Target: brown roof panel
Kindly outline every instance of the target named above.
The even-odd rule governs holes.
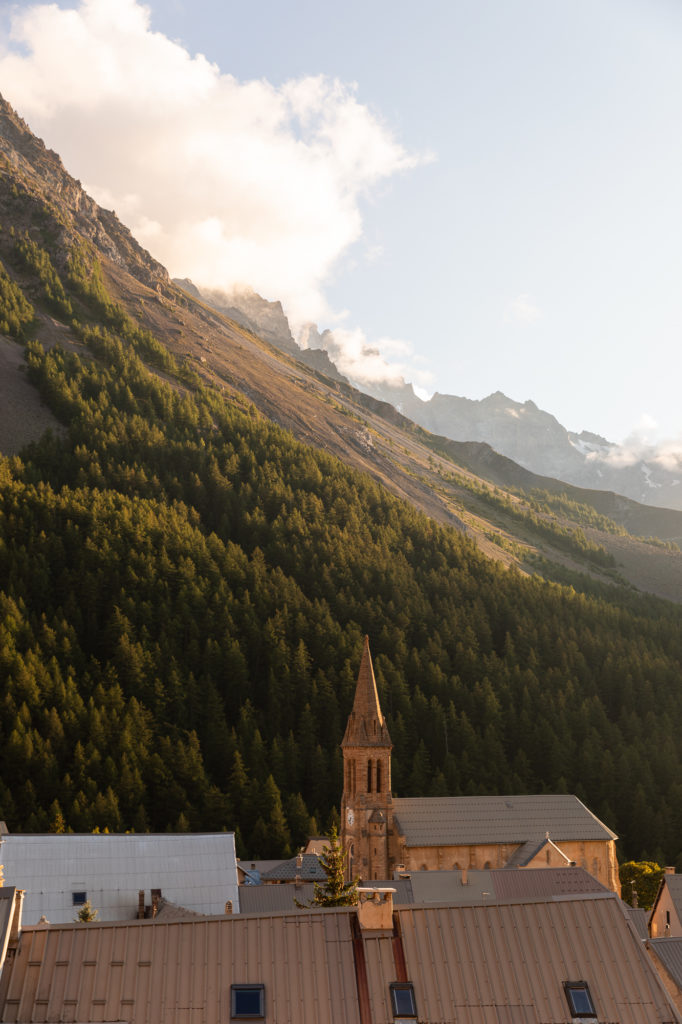
[[[265,984],[268,1006],[267,1019],[305,1024],[359,1024],[349,914],[302,912],[295,915],[211,918],[166,924],[159,920],[106,925],[67,925],[43,929],[25,929],[12,969],[0,978],[0,1016],[3,1021],[64,1020],[81,1021],[133,1021],[148,1024],[194,1024],[221,1024],[230,1019],[230,984],[235,983]]]
[[[633,933],[615,894],[587,898],[565,899],[548,902],[499,904],[467,907],[410,907],[397,910],[409,977],[414,986],[419,1020],[489,1024],[498,1020],[563,1021],[570,1019],[563,986],[565,981],[587,980],[596,1006],[598,1019],[628,1024],[679,1020],[642,946]],[[373,1005],[384,1006],[387,997],[378,980],[386,969],[377,943],[368,942],[368,969]],[[386,1013],[376,1015],[375,1021],[387,1024],[393,1019]]]

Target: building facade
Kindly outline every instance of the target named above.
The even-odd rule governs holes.
[[[617,837],[574,796],[568,794],[472,797],[394,798],[391,792],[391,760],[392,744],[380,705],[368,641],[365,637],[354,702],[343,739],[344,783],[342,798],[342,842],[347,855],[347,874],[368,881],[390,878],[395,871],[561,867],[577,864],[612,891],[620,893],[615,843]]]

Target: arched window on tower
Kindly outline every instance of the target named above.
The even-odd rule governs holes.
[[[381,792],[381,786],[382,782],[381,775],[381,761],[377,759],[376,766],[376,792],[379,793]]]
[[[372,792],[372,762],[370,758],[367,763],[367,792],[370,793]]]
[[[354,759],[350,763],[350,790],[353,795],[356,791],[356,764]]]

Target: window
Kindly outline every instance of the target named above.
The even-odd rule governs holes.
[[[81,906],[87,902],[87,892],[83,891],[72,892],[72,906]]]
[[[231,989],[231,1019],[253,1019],[265,1017],[264,984],[232,984]]]
[[[565,982],[564,987],[570,1011],[573,1017],[584,1018],[596,1017],[596,1012],[592,998],[589,989],[588,983],[584,981],[576,982]]]
[[[390,986],[390,990],[393,1013],[394,1018],[403,1019],[416,1018],[417,1014],[413,984],[408,982],[404,983],[393,982]]]
[[[376,767],[376,791],[377,793],[381,792],[381,786],[382,782],[381,775],[381,762],[377,760]]]
[[[372,792],[372,761],[368,759],[367,768],[367,792],[370,793]]]

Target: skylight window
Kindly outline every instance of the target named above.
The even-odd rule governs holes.
[[[564,985],[565,992],[571,1014],[576,1018],[596,1018],[596,1012],[589,988],[588,983],[584,981],[578,981],[576,982],[565,982]]]
[[[409,982],[403,983],[393,982],[390,986],[390,990],[394,1021],[411,1020],[417,1017],[416,1004],[413,984]]]
[[[264,984],[232,984],[231,989],[231,1019],[235,1020],[250,1019],[261,1019],[265,1017]]]

